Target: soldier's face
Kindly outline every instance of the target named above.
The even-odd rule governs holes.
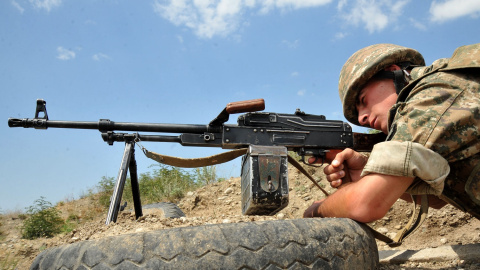
[[[383,133],[388,134],[387,124],[388,122],[388,113],[390,109],[396,102],[397,96],[393,82],[391,79],[385,79],[377,80],[371,79],[363,88],[358,96],[356,105],[358,113],[358,120],[361,125],[382,131]]]

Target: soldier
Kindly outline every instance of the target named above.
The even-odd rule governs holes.
[[[341,70],[339,82],[339,93],[346,119],[354,124],[379,130],[388,135],[386,141],[375,145],[369,157],[349,149],[329,155],[332,164],[325,167],[324,171],[331,186],[339,189],[327,198],[313,203],[304,213],[304,217],[346,217],[362,222],[370,222],[382,218],[399,198],[412,201],[410,194],[427,194],[430,207],[440,208],[448,203],[480,219],[480,44],[464,46],[457,49],[451,58],[438,60],[426,67],[422,55],[416,50],[391,44],[378,44],[361,49],[351,56]]]

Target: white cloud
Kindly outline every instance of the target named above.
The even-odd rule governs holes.
[[[98,54],[94,54],[92,57],[93,60],[98,61],[104,60],[108,60],[112,59],[107,55],[102,53],[96,53]]]
[[[193,29],[198,36],[206,38],[210,38],[215,35],[219,35],[223,36],[230,33],[237,28],[238,24],[241,7],[241,0],[223,0],[219,1],[199,0],[173,0],[168,4],[162,4],[157,0],[154,4],[154,11],[166,19],[176,25],[181,25]]]
[[[74,51],[66,49],[61,46],[60,46],[56,48],[58,49],[57,50],[58,56],[57,54],[57,59],[64,60],[70,60],[75,58],[76,57],[76,53]]]
[[[292,78],[293,77],[298,77],[299,76],[299,72],[295,71],[290,74]]]
[[[299,40],[291,41],[286,40],[282,40],[282,44],[286,45],[288,48],[292,49],[296,49],[300,45],[300,41]]]
[[[337,9],[340,10],[342,10],[344,6],[348,3],[348,0],[339,0],[337,5]]]
[[[282,10],[315,7],[321,6],[331,2],[331,0],[264,0],[262,1],[254,0],[160,0],[155,0],[153,7],[155,12],[172,23],[178,26],[183,26],[192,29],[197,36],[204,38],[211,38],[214,36],[225,36],[235,31],[243,25],[249,25],[244,22],[242,17],[248,9],[249,10],[259,9],[259,13],[266,13],[271,10],[277,8]]]
[[[182,44],[184,43],[184,40],[182,36],[181,35],[177,35],[176,37],[179,43]]]
[[[267,13],[273,9],[277,8],[283,11],[287,10],[288,9],[298,9],[305,8],[316,7],[328,4],[328,3],[333,2],[330,0],[266,0],[262,1],[260,13],[264,13],[263,14]]]
[[[397,19],[402,13],[409,0],[401,0],[397,1],[391,0],[356,0],[349,4],[347,0],[341,0],[337,6],[338,11],[340,12],[340,16],[349,24],[356,26],[364,26],[370,33],[383,31],[389,24],[391,24],[397,20]]]
[[[61,5],[62,1],[63,0],[29,0],[30,2],[35,8],[40,9],[44,9],[48,12],[52,11],[50,10]]]
[[[258,15],[263,15],[275,10],[283,12],[290,12],[294,10],[310,8],[318,8],[334,2],[331,0],[154,0],[153,10],[165,19],[176,25],[190,29],[199,37],[208,39],[217,36],[228,36],[242,28],[249,27],[248,16],[253,14]],[[356,28],[363,28],[372,34],[388,30],[394,30],[405,25],[400,22],[409,22],[412,27],[421,30],[427,29],[424,21],[416,17],[410,18],[403,13],[410,13],[416,8],[416,2],[411,0],[338,0],[336,5],[337,13],[332,15],[344,22],[344,26],[352,26]],[[430,6],[431,21],[438,22],[450,20],[464,16],[480,17],[480,0],[434,0]],[[343,39],[351,31],[343,29],[332,37],[335,41]],[[288,47],[293,48],[299,44],[289,41],[283,41]],[[420,14],[426,14],[428,10],[419,10]],[[237,37],[234,33],[233,38]]]
[[[425,25],[413,18],[408,19],[413,26],[414,27],[418,29],[423,31],[427,30],[427,27]]]
[[[19,3],[15,1],[11,1],[11,4],[22,14],[23,14],[25,10]]]
[[[348,37],[348,34],[343,32],[337,32],[334,37],[334,40],[341,40],[345,38],[347,35]]]
[[[304,89],[300,90],[297,92],[298,97],[299,96],[304,96],[306,94],[306,90],[302,90]]]
[[[433,1],[430,8],[431,21],[436,22],[443,22],[456,19],[460,17],[468,16],[477,17],[480,15],[480,0],[446,0],[444,1]]]

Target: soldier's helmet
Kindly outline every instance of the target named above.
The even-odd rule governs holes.
[[[377,73],[390,65],[405,62],[410,62],[414,65],[425,65],[423,56],[416,50],[393,44],[376,44],[364,48],[353,54],[345,63],[340,73],[339,82],[339,94],[342,102],[344,115],[347,120],[354,124],[359,125],[358,118],[358,113],[356,107],[356,100],[358,95],[365,84]]]

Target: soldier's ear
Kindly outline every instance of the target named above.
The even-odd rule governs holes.
[[[397,65],[393,64],[389,66],[384,69],[386,71],[393,71],[402,69]]]

